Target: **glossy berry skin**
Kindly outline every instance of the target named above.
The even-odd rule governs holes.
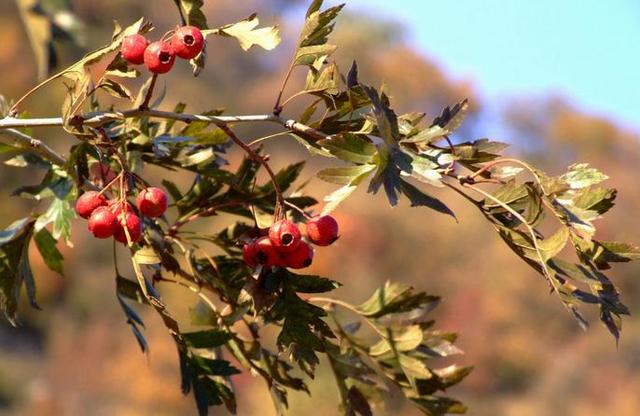
[[[90,217],[89,216],[88,227],[89,231],[97,238],[104,239],[113,236],[117,226],[117,221],[116,217],[110,209],[104,206],[101,206],[94,210]]]
[[[139,241],[142,235],[142,224],[138,216],[131,212],[127,211],[125,215],[126,215],[126,227],[129,233],[132,242],[134,243]],[[117,225],[114,234],[114,238],[115,240],[124,244],[128,243],[126,235],[122,221],[122,214],[117,216]]]
[[[162,74],[171,70],[175,61],[175,55],[171,46],[168,42],[162,41],[157,41],[150,44],[146,49],[144,53],[144,64],[150,72],[157,74]]]
[[[204,46],[204,38],[201,32],[197,27],[191,26],[183,26],[176,30],[171,40],[171,43],[174,53],[181,58],[186,59],[191,59],[196,57],[202,50]]]
[[[269,237],[261,237],[254,242],[255,248],[252,250],[255,250],[255,259],[257,264],[262,264],[267,267],[278,266],[284,266],[283,258],[281,253],[273,244]]]
[[[283,258],[285,267],[288,267],[294,269],[300,269],[305,268],[311,265],[313,260],[314,254],[314,249],[306,242],[302,241],[292,252],[284,253]]]
[[[339,230],[337,221],[331,216],[325,215],[323,216],[315,217],[309,220],[306,225],[307,238],[314,244],[320,246],[327,246],[336,241],[339,237]]]
[[[250,242],[245,244],[243,248],[243,258],[245,263],[249,266],[253,268],[257,266],[258,262],[257,255],[257,246],[254,240]]]
[[[104,196],[95,191],[87,191],[77,199],[75,209],[77,214],[81,217],[86,219],[90,217],[92,213],[96,208],[107,205],[107,201]]]
[[[140,192],[136,200],[136,204],[141,214],[149,217],[156,218],[163,215],[167,208],[167,199],[166,194],[162,189],[155,187],[149,187]]]
[[[269,230],[269,237],[274,246],[280,251],[286,253],[295,250],[297,246],[301,241],[301,234],[299,229],[296,224],[289,220],[281,220],[274,223]]]
[[[123,58],[129,62],[136,65],[142,64],[144,61],[144,54],[146,49],[149,44],[148,40],[143,36],[139,34],[136,34],[125,37],[122,42],[120,51]]]

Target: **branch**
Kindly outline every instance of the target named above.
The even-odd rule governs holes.
[[[11,140],[2,140],[9,144],[26,150],[32,151],[43,157],[45,159],[61,167],[66,162],[65,158],[56,152],[45,143],[40,140],[34,138],[17,130],[9,128],[0,129],[0,134]]]
[[[113,121],[139,117],[144,117],[175,120],[187,123],[194,122],[204,122],[220,126],[229,124],[265,122],[277,123],[292,131],[308,135],[318,140],[330,139],[331,136],[292,119],[285,119],[275,115],[269,114],[258,115],[216,116],[180,113],[149,109],[133,109],[135,110],[104,112],[96,112],[88,113],[73,120],[72,125],[98,127]],[[65,120],[61,117],[39,118],[19,118],[7,117],[0,120],[0,130],[12,128],[40,127],[63,126]]]

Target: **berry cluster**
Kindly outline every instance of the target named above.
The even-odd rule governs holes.
[[[124,199],[118,200],[109,200],[104,196],[103,191],[99,192],[95,191],[88,191],[78,198],[75,208],[78,215],[83,218],[88,219],[88,230],[97,238],[104,239],[113,236],[116,241],[127,244],[127,231],[132,242],[138,242],[142,235],[142,223],[139,216],[134,213],[131,204]],[[149,187],[139,192],[136,201],[136,206],[141,215],[153,218],[162,216],[167,207],[167,198],[165,193],[162,189],[155,187]]]
[[[172,33],[168,39],[162,39],[150,43],[142,34],[136,34],[125,37],[122,42],[120,51],[123,58],[134,65],[144,64],[150,72],[157,74],[162,74],[170,71],[174,64],[176,56],[188,60],[196,57],[203,50],[205,41],[202,33],[197,27],[191,26],[183,26],[178,28]]]
[[[306,242],[298,226],[290,220],[281,220],[273,224],[268,230],[268,234],[255,239],[245,244],[243,250],[244,262],[251,267],[256,267],[260,264],[269,267],[276,266],[297,269],[305,268],[311,265],[314,255],[314,250],[310,243],[319,246],[328,246],[338,239],[339,235],[337,220],[328,215],[310,218],[306,225]]]

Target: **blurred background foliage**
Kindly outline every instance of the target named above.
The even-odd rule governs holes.
[[[399,206],[391,211],[382,197],[373,199],[362,191],[338,210],[343,235],[338,243],[325,251],[310,271],[344,282],[340,295],[357,303],[389,277],[445,298],[437,312],[440,329],[460,332],[459,346],[467,352],[458,363],[476,366],[474,371],[452,394],[470,405],[472,415],[640,415],[640,319],[634,314],[640,307],[638,264],[620,265],[612,275],[634,316],[626,320],[618,349],[600,324],[583,333],[554,297],[544,295],[546,283],[507,250],[475,210],[453,196],[443,196],[446,203],[457,213],[460,223],[427,210]],[[145,320],[151,352],[148,360],[141,354],[115,300],[111,244],[91,239],[78,221],[74,230],[74,249],[63,247],[66,278],[59,278],[33,256],[42,312],[22,308],[22,326],[16,329],[0,322],[0,415],[169,415],[194,413],[193,400],[181,396],[175,348],[160,321],[150,310]],[[561,95],[505,97],[498,113],[485,111],[478,85],[451,77],[444,68],[409,41],[401,21],[369,14],[361,17],[354,5],[341,16],[331,42],[340,46],[336,59],[345,72],[355,57],[363,80],[374,85],[385,82],[399,111],[425,111],[429,116],[467,96],[471,103],[471,115],[454,140],[460,141],[483,137],[483,127],[490,124],[505,136],[491,138],[512,143],[511,153],[528,159],[555,175],[575,161],[588,162],[611,177],[609,186],[618,188],[620,197],[611,217],[599,223],[602,240],[640,241],[635,215],[640,209],[640,195],[637,191],[637,167],[640,163],[640,134],[599,116],[582,112]],[[186,65],[160,79],[167,89],[166,105],[187,100],[193,113],[223,107],[231,114],[265,113],[272,105],[301,23],[306,2],[297,0],[259,1],[206,0],[205,13],[212,28],[258,12],[264,24],[280,24],[284,43],[270,54],[258,49],[243,53],[232,40],[213,39],[209,42],[207,68],[195,79]],[[55,35],[59,24],[89,49],[107,42],[115,19],[127,25],[142,15],[153,21],[161,34],[179,22],[171,1],[99,0],[72,2],[81,24],[60,11],[69,6],[69,0],[43,2],[54,24],[40,29]],[[0,1],[0,91],[6,98],[19,97],[42,75],[37,63],[52,63],[59,69],[81,56],[84,50],[62,36],[55,36],[56,62],[51,55],[33,54],[28,42],[34,35],[25,29],[18,4],[28,7],[33,1]],[[313,400],[302,394],[292,394],[290,414],[335,414],[338,391],[322,371],[312,385]],[[1,215],[3,228],[32,208],[26,201],[8,197],[16,183],[34,183],[33,173],[0,164]],[[273,415],[262,381],[246,373],[236,379],[240,415]],[[35,95],[24,107],[34,116],[56,115],[65,89],[60,84]],[[276,166],[308,155],[286,137],[267,145]],[[184,317],[194,298],[166,286],[170,307]],[[35,135],[63,151],[73,138],[58,131],[42,129]],[[377,414],[417,414],[392,400],[388,409],[378,409]],[[319,198],[332,188],[315,180],[310,189]],[[286,110],[295,116],[303,106],[303,99]],[[243,129],[245,137],[268,132]],[[211,228],[229,219],[212,218]],[[309,175],[320,167],[310,160]],[[301,71],[291,84],[304,79]]]

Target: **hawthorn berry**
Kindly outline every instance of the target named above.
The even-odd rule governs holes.
[[[134,34],[124,38],[121,45],[121,54],[124,59],[133,64],[138,65],[144,63],[144,54],[149,42],[143,35],[138,34]]]
[[[257,246],[254,240],[246,244],[243,247],[243,258],[245,263],[249,266],[253,268],[257,266],[258,262],[257,257]]]
[[[81,195],[76,202],[75,210],[79,216],[86,219],[90,217],[93,211],[97,208],[101,206],[106,206],[107,202],[106,198],[98,192],[94,191],[89,191]]]
[[[171,40],[171,43],[174,53],[181,58],[186,59],[191,59],[196,57],[202,50],[204,46],[204,38],[199,28],[192,26],[182,26],[176,30]]]
[[[162,189],[155,187],[149,187],[140,192],[136,200],[136,204],[141,214],[152,218],[161,217],[167,208],[167,198],[165,193]]]
[[[319,246],[327,246],[336,241],[339,237],[339,230],[337,221],[330,215],[321,216],[315,217],[309,220],[306,225],[306,230],[307,236],[312,243]]]
[[[89,231],[96,237],[102,239],[113,236],[117,226],[117,219],[115,214],[105,206],[101,206],[94,210],[90,217],[89,216],[88,227]]]
[[[175,55],[171,46],[171,44],[165,41],[155,41],[147,47],[144,53],[144,64],[150,72],[157,74],[162,74],[170,71],[175,61]]]
[[[255,254],[255,263],[265,265],[266,267],[279,266],[283,266],[284,264],[282,254],[274,245],[269,237],[261,237],[254,242],[255,248],[249,250],[251,255],[253,249]]]
[[[132,242],[138,242],[142,235],[142,224],[139,217],[133,213],[127,210],[125,214],[125,218],[124,222],[121,214],[117,216],[117,223],[116,228],[114,234],[114,239],[119,242],[126,244],[128,243],[124,227],[125,225],[127,229]]]
[[[314,254],[314,250],[311,245],[303,241],[296,246],[296,247],[293,251],[289,252],[283,254],[283,260],[285,266],[293,269],[300,269],[305,268],[311,265],[313,260]]]
[[[295,250],[296,246],[301,242],[301,234],[298,226],[289,220],[281,220],[274,223],[269,230],[269,237],[274,246],[279,250],[283,252],[289,252]]]

